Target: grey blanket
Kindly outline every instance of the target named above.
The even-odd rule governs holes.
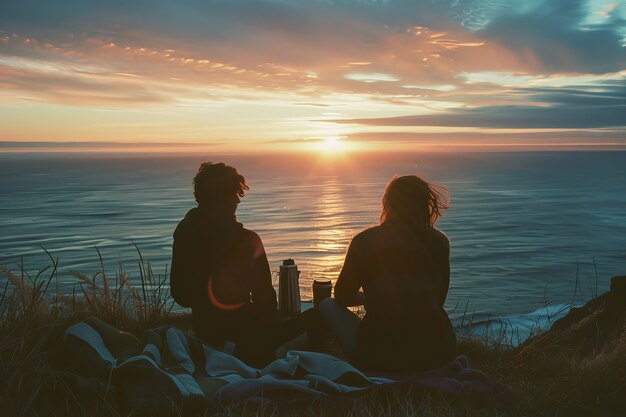
[[[131,334],[120,331],[95,318],[90,318],[67,329],[64,340],[73,371],[83,378],[97,378],[116,390],[131,409],[171,409],[173,403],[178,407],[209,408],[232,406],[239,402],[256,399],[275,400],[286,398],[329,396],[354,396],[381,385],[407,385],[454,395],[468,395],[478,401],[488,404],[498,401],[512,402],[512,393],[510,389],[481,372],[468,367],[467,359],[463,356],[435,370],[419,373],[393,374],[364,374],[346,362],[327,354],[304,351],[289,351],[284,358],[276,360],[263,369],[252,368],[233,356],[203,344],[197,339],[175,328],[165,327],[146,331],[141,340]]]

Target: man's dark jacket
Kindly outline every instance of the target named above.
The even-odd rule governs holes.
[[[217,347],[221,347],[226,339],[236,343],[256,337],[275,320],[277,312],[276,293],[272,286],[270,269],[261,240],[257,234],[244,228],[236,220],[234,215],[220,215],[196,207],[189,211],[175,229],[170,281],[171,295],[180,306],[192,308],[196,336]]]

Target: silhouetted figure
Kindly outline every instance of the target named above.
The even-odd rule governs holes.
[[[445,235],[433,227],[445,206],[442,194],[432,185],[415,176],[396,177],[387,185],[382,201],[381,225],[366,230],[354,237],[349,247],[343,267],[335,286],[334,298],[323,301],[320,308],[325,321],[334,332],[355,366],[363,370],[376,371],[416,371],[434,368],[456,358],[456,337],[443,306],[448,292],[450,274],[449,261],[449,242]],[[362,320],[344,307],[364,304],[366,313]]]
[[[275,358],[275,350],[279,345],[296,336],[306,328],[305,319],[278,322],[276,293],[272,285],[270,269],[262,242],[257,234],[244,228],[242,224],[236,221],[235,212],[240,201],[248,187],[243,176],[234,168],[221,163],[205,163],[201,165],[194,179],[194,195],[199,206],[190,210],[175,229],[170,282],[172,296],[177,303],[184,307],[192,307],[195,335],[216,348],[222,348],[226,341],[236,344],[234,354],[253,366],[263,366]]]

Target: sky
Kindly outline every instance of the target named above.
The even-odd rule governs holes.
[[[35,150],[111,150],[168,152],[202,150],[231,152],[337,150],[449,150],[626,149],[626,0],[132,0],[1,0],[0,5],[0,152]]]

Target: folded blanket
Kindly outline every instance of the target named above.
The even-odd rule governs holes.
[[[409,384],[430,390],[453,394],[469,394],[485,404],[499,400],[507,402],[512,401],[512,391],[483,373],[469,368],[464,356],[435,370],[419,373],[393,374],[365,374],[344,361],[323,353],[290,350],[283,359],[278,359],[262,369],[252,368],[233,356],[205,345],[195,338],[171,327],[164,327],[146,331],[141,341],[131,334],[120,331],[96,318],[88,319],[67,329],[64,340],[71,369],[81,377],[99,379],[116,390],[131,409],[156,410],[171,409],[172,405],[189,408],[213,408],[233,405],[241,401],[254,399],[277,400],[284,398],[339,396],[362,392],[383,384]]]

